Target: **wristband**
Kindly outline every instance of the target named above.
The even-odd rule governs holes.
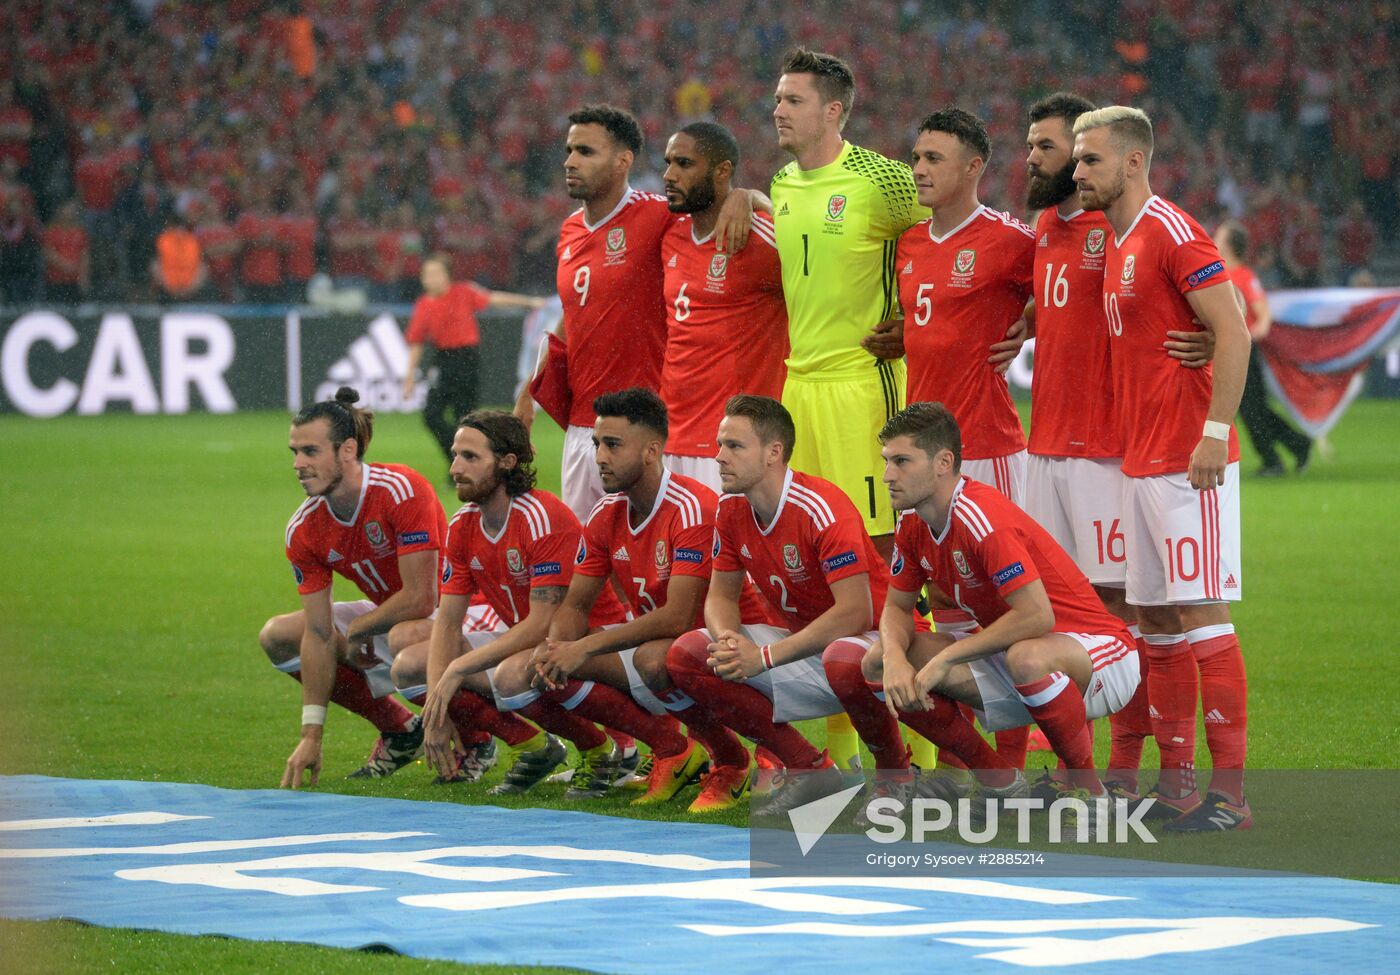
[[[1228,441],[1231,427],[1229,423],[1216,421],[1206,420],[1203,427],[1203,436],[1207,438]]]
[[[774,666],[770,645],[763,645],[760,649],[760,654],[766,670],[771,670]]]
[[[327,706],[304,705],[302,711],[302,726],[309,725],[324,726],[327,715]]]

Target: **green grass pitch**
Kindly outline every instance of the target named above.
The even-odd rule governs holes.
[[[281,547],[282,529],[300,499],[285,445],[286,417],[272,412],[224,416],[63,418],[47,421],[0,417],[0,527],[8,555],[0,662],[6,705],[0,709],[0,773],[195,782],[234,788],[273,788],[296,737],[299,694],[260,654],[255,635],[265,617],[297,607],[297,596]],[[1250,674],[1250,765],[1259,768],[1393,767],[1397,744],[1393,689],[1400,675],[1392,645],[1400,624],[1400,529],[1400,402],[1358,401],[1331,439],[1336,454],[1300,478],[1247,482],[1243,493],[1245,597],[1235,613]],[[503,972],[316,948],[82,928],[73,924],[0,922],[0,970],[17,972],[110,970],[258,972],[286,968],[306,972]],[[373,736],[363,722],[333,709],[327,730],[322,790],[428,800],[450,797],[420,765],[382,782],[349,782],[343,778],[366,754]],[[370,459],[411,464],[435,481],[450,513],[455,507],[442,460],[415,416],[380,416]],[[557,489],[561,433],[545,419],[535,428],[542,487]],[[621,798],[590,806],[602,813],[668,818],[677,812],[633,813]],[[553,785],[530,803],[562,806],[562,787]],[[454,801],[481,802],[484,785],[451,792]],[[1246,446],[1245,471],[1257,465]],[[822,723],[806,729],[820,742]]]

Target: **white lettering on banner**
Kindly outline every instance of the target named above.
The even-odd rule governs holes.
[[[44,342],[61,354],[78,345],[79,333],[68,320],[53,312],[35,311],[16,319],[6,334],[0,354],[0,381],[9,400],[22,412],[33,417],[55,417],[75,407],[80,415],[100,415],[114,402],[129,402],[133,412],[183,414],[190,410],[190,387],[196,388],[210,412],[232,413],[238,406],[224,376],[237,353],[234,332],[223,318],[209,313],[172,312],[160,318],[160,386],[159,395],[130,314],[108,313],[101,318],[81,386],[68,378],[60,378],[45,390],[35,384],[28,365],[33,346]],[[206,347],[198,351],[190,346],[198,341]]]
[[[199,841],[149,846],[119,847],[0,848],[0,859],[27,859],[140,855],[180,855],[239,850],[296,846],[340,842],[375,842],[432,835],[426,832],[365,832],[297,835],[224,841]]]
[[[234,332],[225,320],[213,314],[175,312],[161,318],[161,380],[163,411],[167,413],[187,413],[190,405],[189,390],[192,385],[197,388],[209,411],[213,413],[231,413],[238,407],[224,376],[237,354]],[[202,353],[190,348],[192,341],[201,341],[208,347]]]
[[[131,316],[123,313],[112,313],[103,316],[84,380],[82,394],[77,405],[79,415],[98,415],[104,413],[109,403],[116,401],[129,401],[133,412],[140,414],[158,413],[160,406],[154,383],[139,342]]]
[[[52,312],[36,311],[24,315],[14,322],[5,337],[0,353],[0,378],[7,397],[26,415],[45,418],[60,415],[71,408],[79,396],[79,386],[68,378],[61,378],[45,390],[35,386],[29,372],[28,361],[32,347],[42,342],[48,344],[61,354],[78,343],[78,333],[65,318]]]
[[[1188,918],[1122,918],[947,921],[922,924],[868,926],[827,922],[815,922],[743,927],[727,925],[680,925],[686,929],[716,937],[750,935],[819,936],[850,938],[920,937],[968,947],[992,949],[978,956],[1022,967],[1072,967],[1104,962],[1136,960],[1166,954],[1213,951],[1279,938],[1354,931],[1375,926],[1327,917],[1278,917],[1225,916]],[[1095,938],[1069,938],[1062,935],[1075,931],[1097,932],[1122,929],[1149,929],[1144,933]],[[967,937],[979,934],[1000,934],[1008,937]]]
[[[120,879],[204,886],[232,890],[249,890],[292,896],[314,896],[375,891],[383,888],[324,883],[293,877],[246,877],[248,871],[343,869],[405,874],[440,880],[473,883],[492,883],[560,875],[554,872],[517,868],[495,867],[457,867],[432,864],[430,860],[473,855],[456,847],[412,852],[332,853],[278,857],[238,863],[185,864],[116,871]]]
[[[139,812],[96,817],[78,817],[0,821],[0,832],[117,826],[146,825],[160,825],[173,822],[210,819],[210,816],[194,816],[157,812]]]

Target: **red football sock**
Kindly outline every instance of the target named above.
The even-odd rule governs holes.
[[[636,739],[631,735],[615,729],[605,728],[605,732],[614,742],[620,751],[625,751],[636,747]]]
[[[709,667],[707,645],[702,634],[696,631],[685,635],[674,643],[667,657],[667,667],[678,686],[724,725],[776,754],[785,768],[792,769],[815,768],[822,764],[825,757],[790,724],[774,724],[772,703],[760,692],[744,684],[731,682],[715,676]]]
[[[473,691],[463,688],[448,705],[448,714],[458,729],[464,744],[472,743],[466,736],[466,730],[474,729],[500,739],[508,745],[515,746],[537,735],[537,730],[515,714],[499,711],[492,701]]]
[[[736,734],[726,727],[709,711],[697,703],[673,714],[685,723],[689,736],[700,743],[709,754],[714,765],[747,768],[750,763],[750,756],[746,747]]]
[[[518,709],[517,713],[529,719],[546,731],[570,741],[581,751],[587,751],[602,745],[608,737],[592,723],[580,716],[566,710],[556,702],[543,695],[531,703]]]
[[[1173,797],[1191,793],[1196,789],[1194,768],[1198,671],[1189,644],[1183,634],[1143,634],[1148,647],[1149,714],[1161,756],[1161,770],[1156,788],[1164,795]]]
[[[1142,752],[1145,738],[1153,732],[1149,709],[1148,672],[1148,654],[1146,641],[1138,635],[1137,646],[1141,681],[1127,705],[1110,716],[1111,745],[1106,776],[1121,783],[1133,791],[1137,791]]]
[[[491,736],[486,732],[477,727],[471,720],[460,720],[452,714],[449,706],[449,718],[456,728],[459,739],[464,746],[482,744],[489,740]],[[427,695],[426,691],[410,695],[400,688],[399,693],[406,698],[408,702],[421,708],[426,702]]]
[[[869,747],[878,769],[904,770],[909,768],[909,750],[901,738],[898,723],[884,702],[874,696],[860,668],[866,649],[863,645],[849,640],[839,640],[828,646],[823,654],[822,662],[829,683],[863,742]]]
[[[1220,793],[1236,804],[1242,803],[1244,798],[1244,771],[1247,743],[1247,680],[1242,651],[1232,625],[1223,624],[1195,629],[1186,634],[1199,671],[1206,737],[1214,771],[1211,778],[1210,791]]]
[[[343,664],[338,664],[335,681],[330,700],[348,711],[364,717],[382,733],[396,733],[404,731],[414,714],[392,697],[375,698],[363,674]],[[302,679],[300,670],[283,670],[300,684]]]
[[[1012,766],[1018,769],[1024,769],[1030,732],[1030,726],[1023,726],[1018,728],[1005,729],[994,732],[997,752]]]
[[[1093,763],[1092,743],[1086,725],[1086,717],[1082,694],[1075,683],[1062,673],[1056,672],[1034,681],[1014,686],[1028,710],[1067,767],[1066,774],[1076,786],[1088,789],[1093,795],[1102,791]]]
[[[571,712],[606,726],[619,729],[640,739],[651,747],[652,752],[657,758],[676,756],[686,750],[689,742],[669,716],[654,715],[640,707],[628,693],[601,682],[593,682],[593,686],[585,691],[581,681],[570,680],[563,689],[545,692],[544,697],[550,697],[562,704],[566,701]]]
[[[899,711],[899,720],[933,742],[939,749],[939,761],[957,768],[972,769],[983,784],[994,787],[1007,786],[1014,778],[1015,770],[1001,754],[991,748],[983,737],[962,713],[960,707],[950,699],[940,694],[934,693],[929,695],[928,711]]]

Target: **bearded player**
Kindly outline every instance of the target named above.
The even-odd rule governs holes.
[[[742,390],[762,395],[780,396],[785,372],[783,361],[788,353],[787,319],[780,264],[770,215],[754,213],[749,245],[737,253],[724,253],[716,243],[716,226],[740,158],[739,146],[728,130],[712,122],[693,122],[672,135],[666,147],[665,194],[672,212],[682,215],[672,223],[661,243],[668,328],[660,394],[667,405],[670,423],[666,459],[667,468],[721,492],[715,436],[728,399]]]
[[[373,413],[356,408],[357,391],[341,386],[334,399],[307,406],[292,421],[289,443],[296,473],[307,497],[287,525],[285,542],[303,609],[268,620],[259,639],[272,664],[303,684],[301,739],[286,764],[281,786],[299,788],[305,772],[315,786],[322,766],[322,740],[327,704],[332,701],[370,721],[381,733],[368,762],[351,777],[385,777],[412,761],[422,750],[422,732],[419,718],[395,700],[387,666],[392,658],[387,635],[397,624],[431,617],[437,603],[439,556],[445,532],[445,517],[431,485],[419,473],[401,465],[368,464],[363,460],[372,435]],[[362,601],[332,602],[333,572],[351,580],[365,597]]]
[[[1110,336],[1112,385],[1125,448],[1123,507],[1127,602],[1138,608],[1139,625],[1147,644],[1154,733],[1162,756],[1162,771],[1151,795],[1158,801],[1149,812],[1180,813],[1167,828],[1192,832],[1248,828],[1253,822],[1243,783],[1247,719],[1245,667],[1227,603],[1241,598],[1238,443],[1231,424],[1242,395],[1249,352],[1249,337],[1228,270],[1212,240],[1192,217],[1154,194],[1148,184],[1154,137],[1149,117],[1138,109],[1115,105],[1080,115],[1074,124],[1074,177],[1084,209],[1102,211],[1113,231],[1106,245],[1103,298]],[[1162,350],[1169,331],[1197,331],[1210,330],[1215,340],[1215,361],[1206,370],[1183,370]],[[1196,787],[1194,765],[1198,683],[1214,772],[1204,803]]]

